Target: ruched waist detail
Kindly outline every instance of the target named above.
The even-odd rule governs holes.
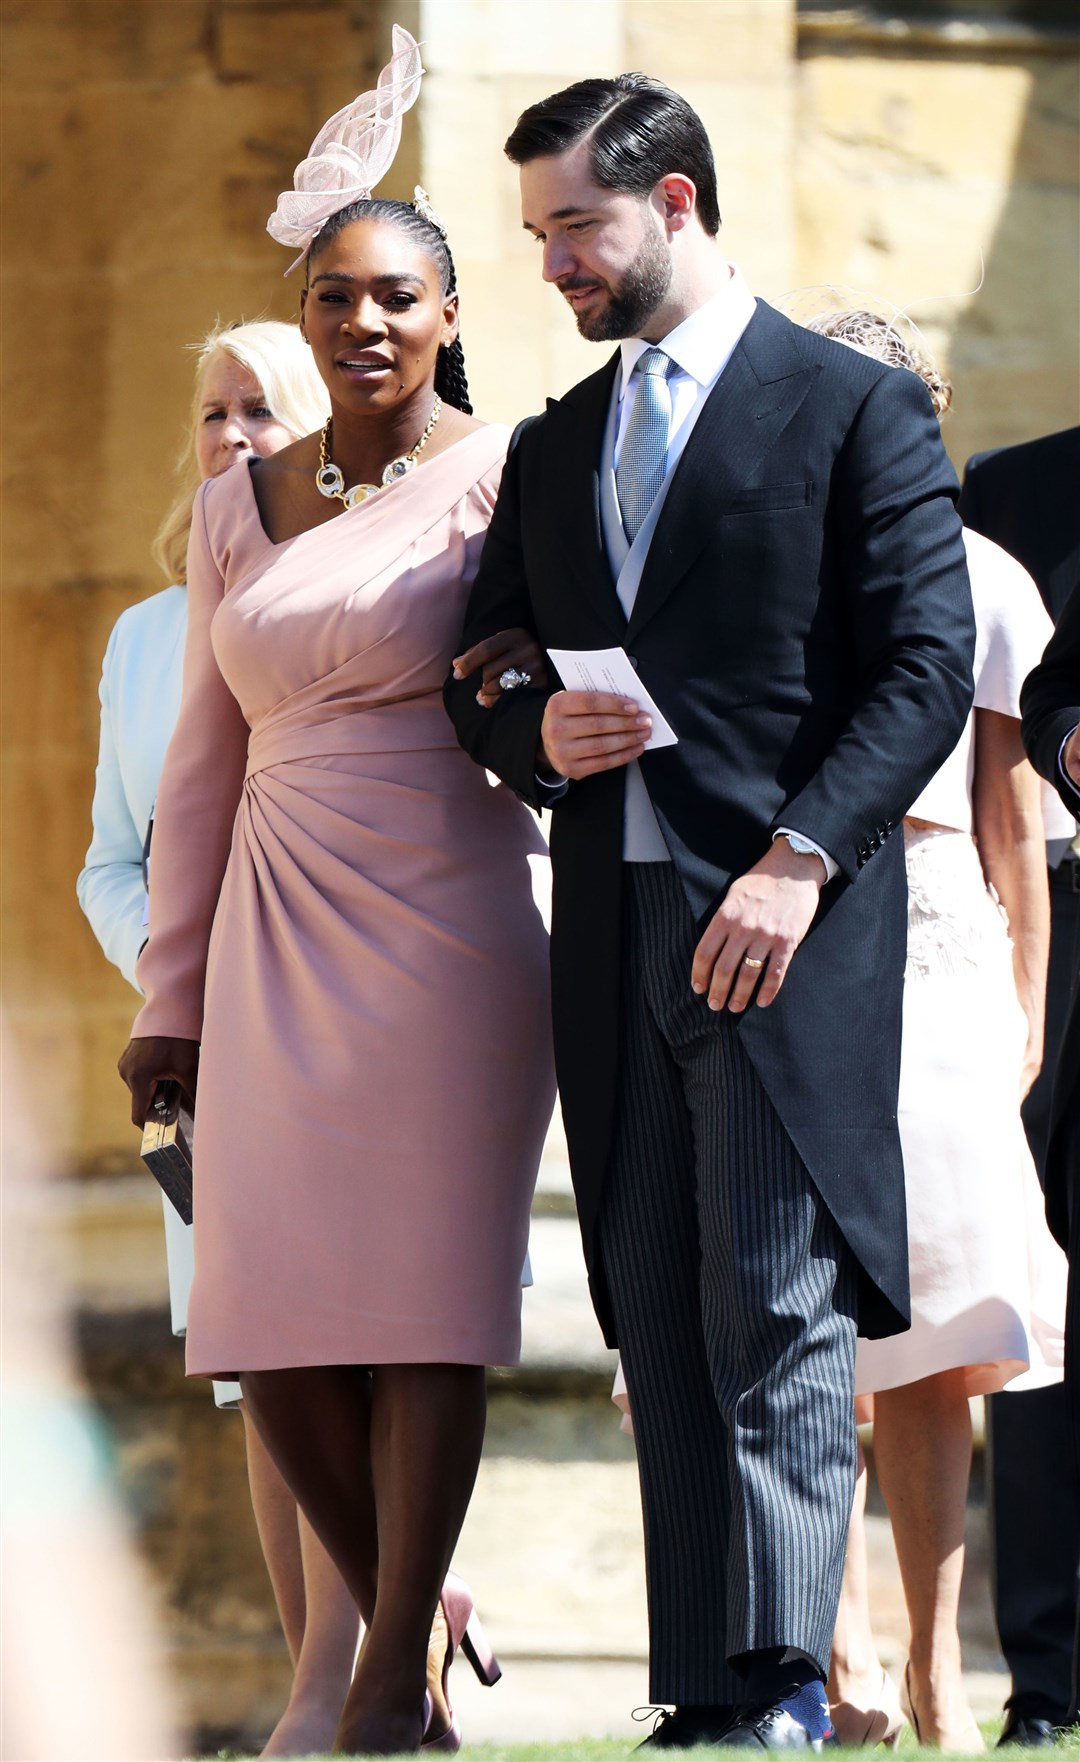
[[[335,706],[322,703],[318,717],[269,719],[253,728],[249,740],[245,780],[274,766],[323,758],[416,752],[461,751],[439,695],[428,698],[411,698],[395,703],[367,707],[343,706],[338,714],[328,714]]]

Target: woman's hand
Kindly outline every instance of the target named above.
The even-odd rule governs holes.
[[[499,683],[500,674],[512,667],[529,674],[531,684],[544,687],[548,682],[544,652],[531,632],[523,628],[514,628],[499,633],[475,645],[453,661],[454,678],[463,679],[482,668],[482,684],[476,699],[485,708],[492,708],[502,694],[503,688]]]
[[[1026,1099],[1042,1068],[1044,1053],[1042,1015],[1038,1014],[1034,1020],[1028,1015],[1028,1034],[1021,1074],[1021,1103]]]
[[[119,1073],[131,1092],[132,1100],[131,1116],[133,1123],[141,1130],[150,1113],[155,1091],[159,1083],[176,1081],[189,1108],[194,1112],[199,1060],[199,1042],[187,1039],[154,1036],[131,1039],[118,1063]]]
[[[1050,934],[1050,913],[1040,781],[1025,756],[1018,719],[978,706],[975,711],[975,759],[973,781],[974,830],[978,851],[989,892],[1002,908],[1012,943],[1012,967],[1017,996],[1026,1018],[1028,1029],[1020,1080],[1021,1100],[1027,1095],[1041,1066],[1046,979]]]

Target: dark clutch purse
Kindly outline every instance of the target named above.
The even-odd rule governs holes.
[[[183,1222],[190,1225],[193,1217],[193,1198],[192,1175],[194,1127],[193,1117],[181,1099],[178,1084],[170,1082],[160,1084],[155,1094],[150,1116],[144,1124],[141,1151],[142,1158]]]

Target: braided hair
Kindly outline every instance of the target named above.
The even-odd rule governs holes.
[[[347,226],[358,220],[369,219],[387,222],[396,226],[425,250],[439,270],[441,292],[444,299],[457,291],[456,271],[447,239],[438,226],[410,203],[394,200],[368,198],[350,203],[328,219],[313,240],[306,259],[306,277],[310,279],[310,266],[316,255]],[[451,343],[439,345],[433,387],[441,399],[466,414],[472,415],[462,345],[459,336]]]

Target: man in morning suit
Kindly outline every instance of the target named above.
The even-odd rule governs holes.
[[[1000,1744],[1051,1745],[1075,1706],[1080,1545],[1080,1463],[1072,1447],[1067,1395],[1062,1383],[1039,1389],[993,1395],[987,1401],[988,1466],[990,1479],[995,1617],[1001,1646],[1010,1670],[1011,1686]],[[1075,487],[1080,483],[1080,426],[975,457],[966,466],[959,507],[964,523],[1006,548],[1032,574],[1055,624],[1080,577],[1080,514]],[[1044,1185],[1054,1076],[1080,957],[1080,859],[1064,840],[1047,846],[1051,925],[1043,1066],[1021,1110],[1032,1155]]]
[[[650,1744],[819,1749],[830,1728],[824,1691],[854,1483],[853,1362],[857,1324],[882,1334],[904,1328],[908,1304],[903,1174],[895,1118],[906,916],[902,815],[958,739],[972,698],[973,619],[952,475],[922,383],[800,330],[753,296],[719,250],[715,170],[702,122],[680,96],[639,74],[581,83],[525,111],[505,149],[521,169],[523,221],[586,338],[621,344],[601,369],[517,432],[468,611],[465,644],[523,625],[547,648],[624,648],[679,742],[646,752],[648,726],[629,697],[524,684],[483,709],[472,677],[447,683],[447,703],[466,749],[536,806],[553,805],[553,983],[558,1073],[592,1295],[608,1341],[620,1345],[637,1441],[646,1535],[652,1699],[676,1708],[657,1723]]]
[[[1045,1179],[1048,1224],[1069,1256],[1070,1268],[1065,1350],[1066,1385],[1072,1410],[1075,1445],[1080,1448],[1080,1176],[1080,984],[1075,988],[1057,1063],[1050,1120]],[[1023,739],[1031,762],[1044,778],[1054,783],[1069,810],[1080,817],[1080,585],[1069,598],[1042,661],[1025,682],[1021,697]]]

